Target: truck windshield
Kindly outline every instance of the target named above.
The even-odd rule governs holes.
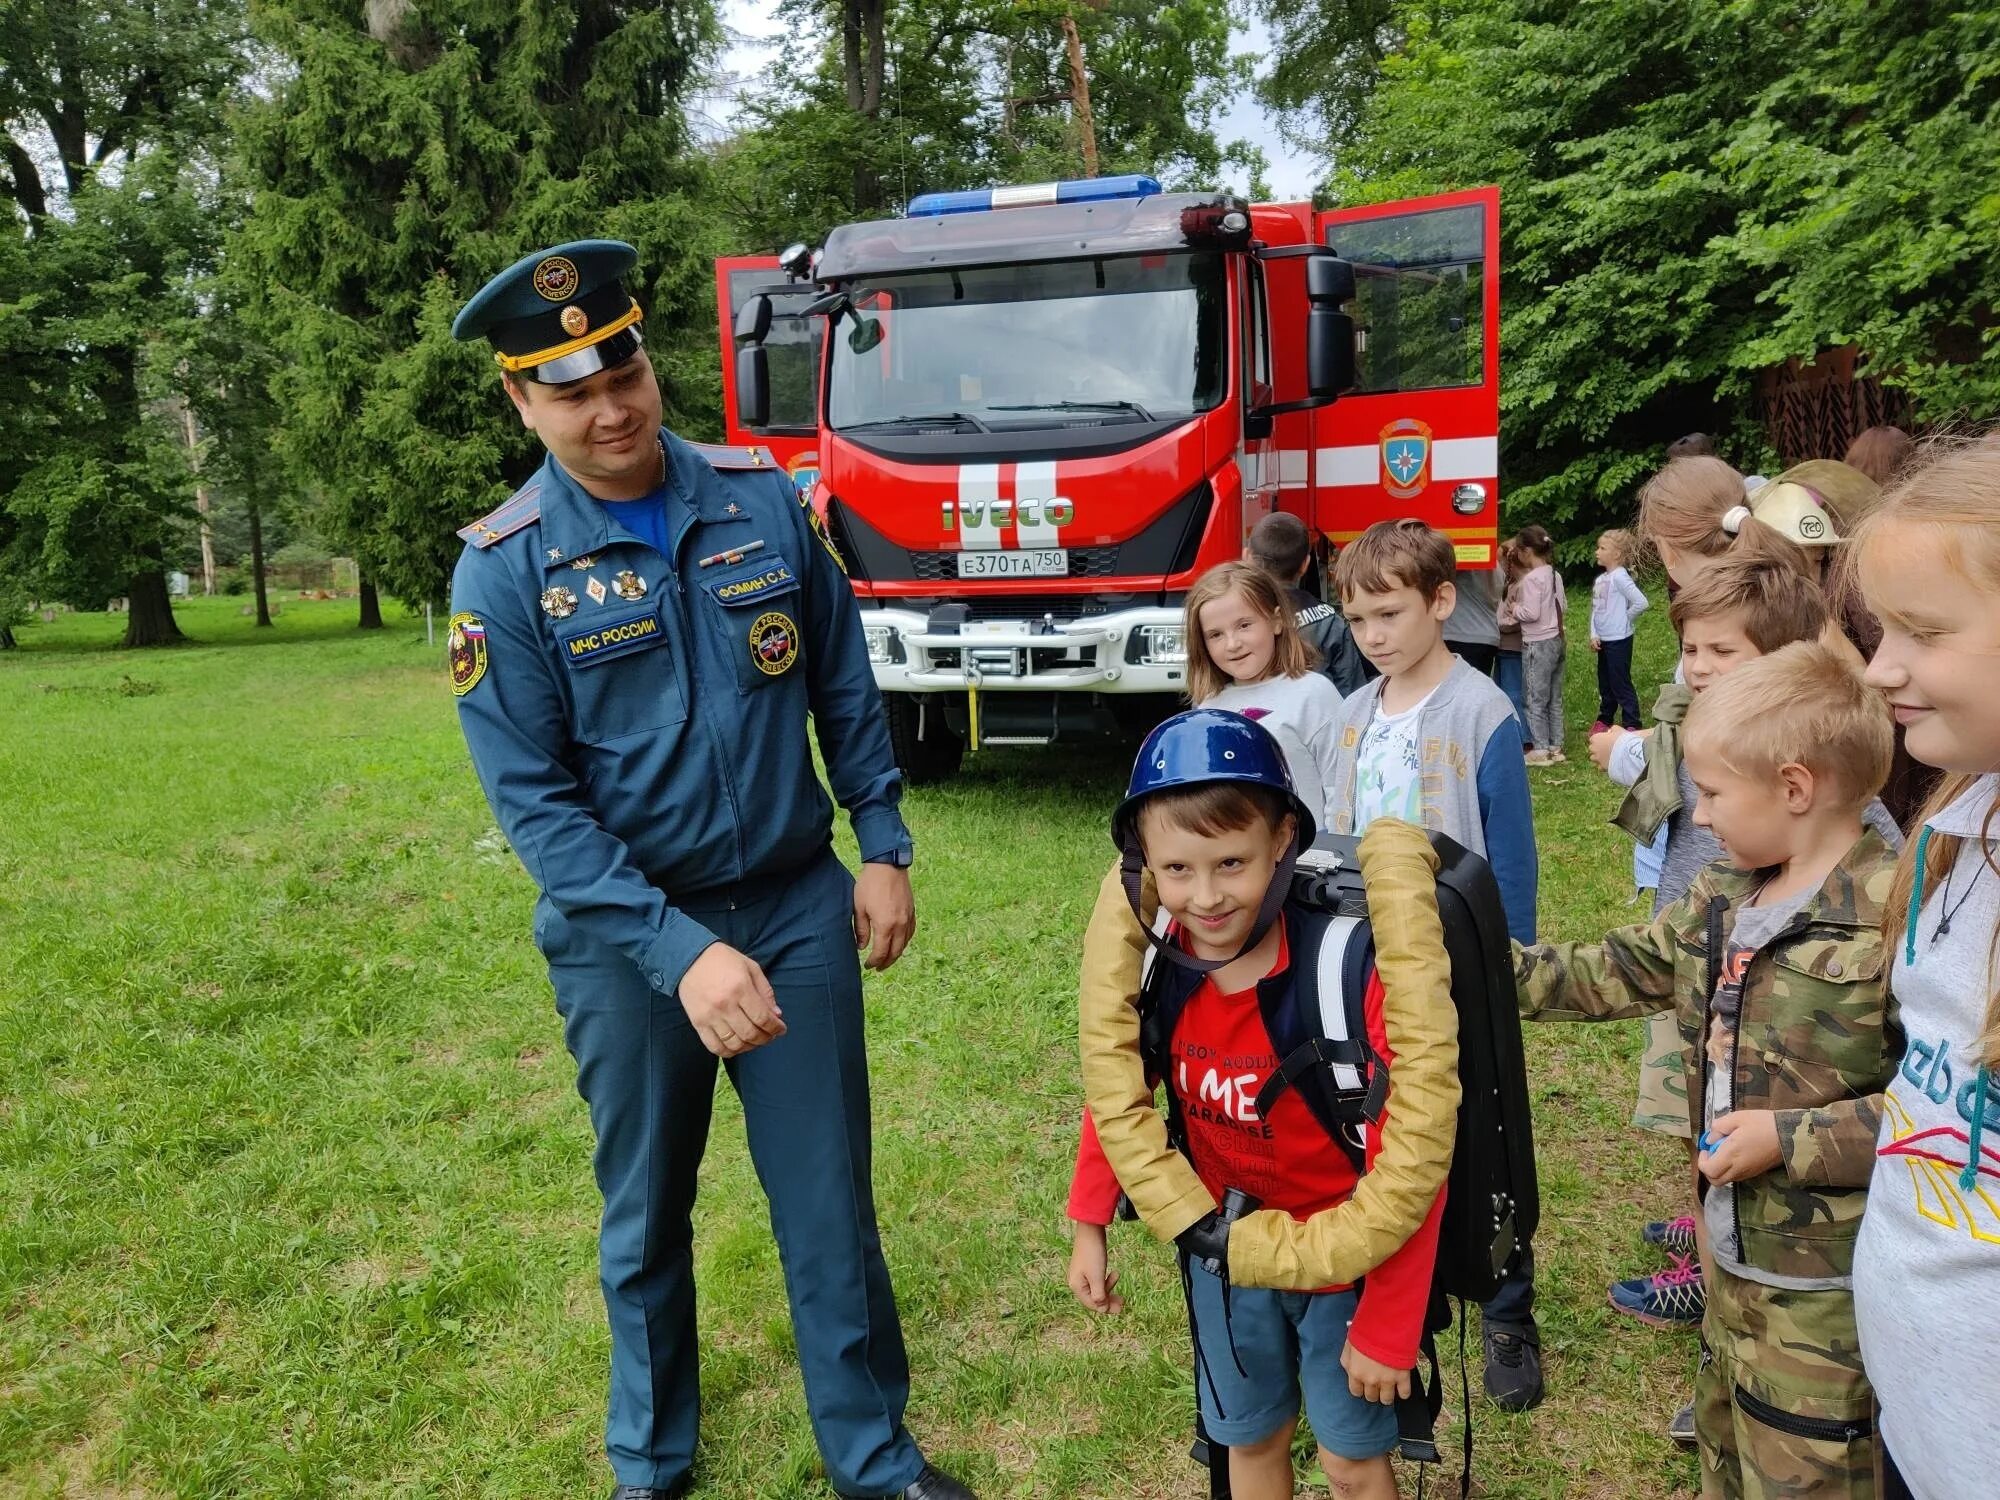
[[[860,281],[846,288],[853,308],[831,330],[829,422],[836,429],[956,423],[972,431],[1181,419],[1219,405],[1227,389],[1224,270],[1216,252],[1185,252],[892,275]]]

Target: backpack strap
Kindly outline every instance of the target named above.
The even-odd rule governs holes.
[[[1298,922],[1289,1013],[1279,1006],[1283,986],[1259,986],[1266,1025],[1281,1058],[1256,1098],[1256,1110],[1263,1119],[1287,1089],[1296,1088],[1319,1124],[1348,1157],[1358,1175],[1366,1169],[1366,1139],[1361,1125],[1378,1121],[1389,1090],[1388,1071],[1368,1041],[1363,1004],[1373,942],[1363,918],[1337,914],[1317,923]]]

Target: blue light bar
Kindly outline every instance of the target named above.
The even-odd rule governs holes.
[[[936,216],[1017,207],[1109,201],[1120,199],[1137,199],[1159,194],[1164,190],[1157,180],[1140,174],[1102,178],[922,194],[910,202],[907,216]]]

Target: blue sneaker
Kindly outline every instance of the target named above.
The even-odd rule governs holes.
[[[1642,1238],[1646,1244],[1656,1246],[1677,1257],[1692,1257],[1696,1252],[1695,1221],[1691,1215],[1684,1215],[1671,1220],[1649,1222],[1642,1228]]]
[[[1650,1326],[1665,1328],[1692,1328],[1700,1326],[1705,1308],[1705,1294],[1701,1266],[1689,1257],[1679,1256],[1671,1269],[1650,1276],[1616,1282],[1609,1288],[1609,1301],[1614,1308]]]

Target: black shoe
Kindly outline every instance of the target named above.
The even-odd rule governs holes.
[[[1668,1434],[1673,1441],[1682,1448],[1692,1450],[1698,1447],[1694,1413],[1694,1404],[1691,1400],[1675,1412],[1668,1427]]]
[[[957,1480],[926,1463],[920,1476],[890,1500],[976,1500],[974,1493]]]
[[[1537,1406],[1544,1397],[1544,1386],[1537,1332],[1532,1325],[1499,1324],[1487,1322],[1483,1329],[1485,1363],[1484,1386],[1489,1397],[1502,1409],[1513,1412],[1524,1412]]]
[[[609,1500],[673,1500],[687,1494],[691,1486],[691,1478],[684,1477],[671,1485],[662,1487],[618,1484],[614,1487]]]

